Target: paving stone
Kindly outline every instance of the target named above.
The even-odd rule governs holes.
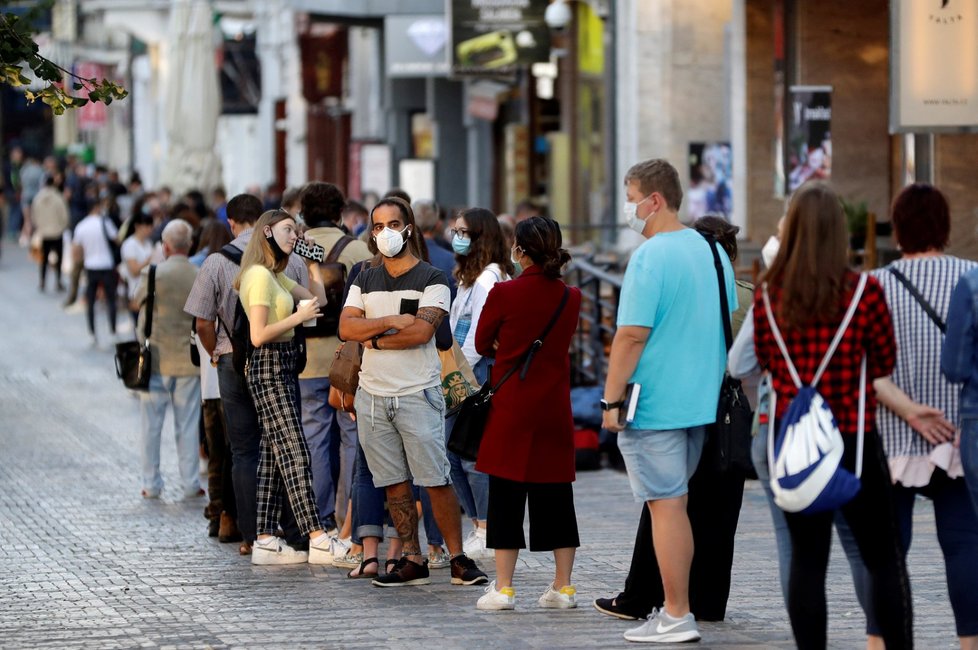
[[[574,575],[581,608],[562,612],[538,610],[535,600],[552,578],[553,560],[542,554],[522,554],[517,573],[517,612],[480,613],[473,607],[482,589],[450,586],[448,571],[433,570],[431,586],[385,590],[345,578],[345,570],[315,567],[254,567],[230,545],[207,537],[202,500],[179,500],[174,440],[169,420],[163,434],[163,472],[167,487],[159,501],[139,497],[138,402],[116,379],[110,349],[89,349],[83,314],[68,315],[59,308],[63,295],[36,292],[36,272],[23,251],[6,245],[0,268],[0,432],[0,644],[4,647],[164,648],[313,647],[376,648],[574,648],[627,646],[620,634],[634,624],[602,616],[590,607],[591,599],[616,594],[625,580],[638,512],[623,474],[608,470],[580,474],[575,489],[582,540]],[[775,544],[766,502],[759,486],[751,482],[745,492],[727,622],[702,624],[703,648],[791,648],[793,644],[778,582]],[[915,515],[915,537],[909,560],[915,604],[916,640],[920,647],[954,647],[956,642],[930,503],[920,500]],[[863,615],[856,603],[845,557],[836,543],[827,582],[830,614],[829,637],[832,648],[863,646]],[[105,331],[105,314],[96,314],[100,333]]]

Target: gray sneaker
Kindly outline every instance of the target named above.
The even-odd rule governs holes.
[[[676,643],[697,641],[701,639],[693,614],[689,613],[679,618],[672,617],[663,610],[653,609],[645,623],[624,633],[624,637],[627,641],[650,643]]]

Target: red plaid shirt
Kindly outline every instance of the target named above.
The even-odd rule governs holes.
[[[875,427],[876,396],[871,382],[876,378],[890,376],[895,363],[896,350],[892,322],[883,291],[877,280],[870,276],[855,314],[816,388],[829,404],[843,434],[856,435],[858,428],[858,411],[860,368],[863,355],[867,355],[867,377],[865,427],[867,432]],[[811,381],[835,334],[853,295],[858,279],[857,273],[848,272],[845,281],[846,288],[840,312],[828,322],[809,325],[803,330],[791,330],[778,323],[786,346],[803,384]],[[762,291],[757,289],[754,302],[755,347],[760,366],[771,373],[772,385],[777,395],[777,417],[782,417],[797,392],[786,363],[773,336],[764,305]],[[772,307],[776,313],[781,293],[778,287],[768,287]]]

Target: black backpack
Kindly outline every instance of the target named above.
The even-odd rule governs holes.
[[[255,349],[250,336],[250,322],[239,297],[235,302],[235,309],[231,329],[222,321],[223,326],[232,346],[232,360],[233,366],[237,373],[244,376],[247,364]],[[304,369],[307,361],[305,339],[301,327],[296,327],[294,336],[297,346],[296,372],[301,373]],[[231,244],[227,244],[219,252],[239,268],[243,252]]]
[[[321,309],[322,315],[316,321],[314,327],[304,328],[306,338],[337,337],[340,314],[342,310],[347,277],[347,270],[345,265],[337,260],[346,246],[355,241],[351,236],[343,235],[334,245],[324,260],[319,266],[322,275],[326,298],[326,304]]]

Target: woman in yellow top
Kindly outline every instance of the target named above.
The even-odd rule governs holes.
[[[328,538],[319,520],[314,498],[308,448],[302,430],[298,407],[299,399],[294,328],[320,315],[320,307],[326,300],[319,265],[309,264],[310,290],[298,284],[283,274],[299,233],[292,215],[282,209],[262,214],[242,257],[241,270],[234,284],[250,323],[250,337],[255,349],[247,362],[247,381],[255,403],[261,430],[257,488],[257,539],[252,555],[252,564],[330,564]],[[280,497],[283,486],[301,532],[310,538],[309,552],[296,550],[275,537],[281,510]],[[296,301],[309,300],[294,311]]]

